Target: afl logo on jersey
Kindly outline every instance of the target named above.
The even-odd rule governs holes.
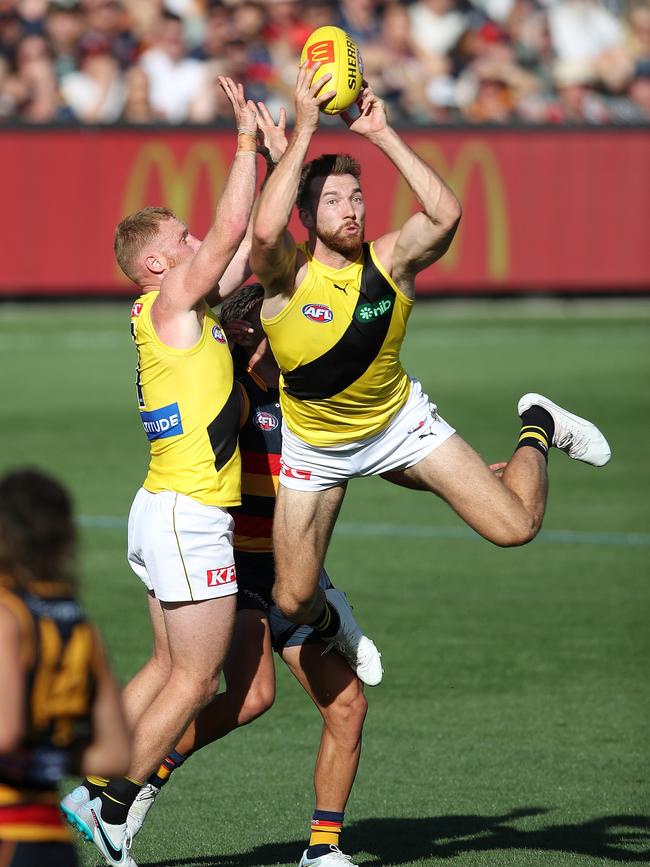
[[[220,325],[215,324],[212,329],[212,335],[219,343],[223,344],[227,344],[227,339],[223,330]]]
[[[311,321],[319,323],[328,323],[332,321],[334,317],[333,311],[325,305],[321,304],[307,304],[302,307],[302,314]]]
[[[255,423],[262,431],[270,431],[274,430],[278,427],[279,423],[278,419],[270,413],[262,411],[258,411],[255,416]]]

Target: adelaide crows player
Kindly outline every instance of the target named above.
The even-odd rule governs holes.
[[[318,66],[301,65],[295,89],[296,122],[290,145],[261,195],[255,217],[251,263],[266,291],[261,320],[282,373],[281,394],[284,423],[282,466],[274,526],[276,569],[275,601],[286,616],[296,622],[309,623],[326,635],[336,635],[337,615],[317,583],[326,550],[350,477],[376,474],[402,486],[433,492],[445,500],[476,531],[499,546],[521,545],[533,539],[541,525],[547,497],[547,456],[550,445],[565,450],[569,456],[600,467],[611,457],[607,441],[596,427],[537,394],[526,394],[517,406],[523,425],[514,455],[499,478],[439,414],[416,380],[409,378],[398,356],[415,295],[415,276],[446,253],[461,219],[461,204],[443,179],[411,149],[389,125],[383,103],[364,82],[356,115],[342,114],[349,128],[381,151],[401,174],[422,207],[399,228],[367,244],[364,239],[365,209],[358,162],[348,156],[328,155],[302,166],[320,119],[319,107],[331,97],[326,76],[318,77]],[[309,241],[298,246],[287,230],[295,202]]]
[[[0,479],[0,708],[0,863],[3,867],[70,867],[77,864],[75,849],[59,809],[57,785],[65,775],[93,770],[108,775],[125,773],[129,765],[130,741],[121,707],[118,688],[108,666],[98,631],[87,621],[76,598],[75,559],[76,535],[70,498],[59,482],[38,470],[26,469],[12,471]]]

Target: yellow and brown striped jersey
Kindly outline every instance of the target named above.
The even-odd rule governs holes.
[[[83,748],[91,736],[91,709],[94,695],[100,650],[96,632],[86,620],[78,603],[66,586],[46,583],[35,584],[27,590],[16,589],[6,577],[0,580],[0,603],[14,614],[20,626],[22,664],[26,680],[24,717],[26,722],[25,733],[19,748],[9,755],[0,755],[0,839],[19,841],[67,841],[70,835],[58,809],[57,783],[71,772],[70,760],[73,753]]]
[[[300,245],[307,258],[306,275],[285,308],[275,317],[261,319],[281,371],[281,401],[284,418],[290,430],[307,443],[321,447],[362,440],[381,432],[405,403],[410,391],[410,381],[400,362],[399,354],[413,302],[402,293],[375,255],[372,243],[365,243],[359,259],[342,269],[330,268],[314,258],[306,245]]]

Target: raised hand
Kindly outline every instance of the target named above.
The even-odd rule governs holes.
[[[232,106],[238,129],[242,129],[250,132],[256,135],[257,127],[257,111],[253,102],[245,99],[243,85],[240,83],[235,83],[229,76],[218,76],[218,80],[221,87],[226,95]]]
[[[319,78],[315,78],[321,65],[319,61],[311,65],[307,60],[300,65],[294,96],[296,112],[296,127],[306,127],[314,129],[318,126],[320,115],[320,107],[337,94],[335,90],[322,91],[323,86],[333,77],[329,72]]]
[[[245,347],[254,348],[257,342],[254,330],[247,320],[233,319],[228,322],[223,324],[223,328],[230,344],[237,343]]]
[[[385,130],[388,125],[385,104],[374,92],[368,82],[364,80],[362,89],[356,104],[358,112],[345,111],[340,114],[342,118],[351,131],[364,136],[368,136]]]
[[[284,107],[280,107],[280,114],[277,126],[264,102],[257,102],[257,130],[258,152],[267,158],[272,163],[276,165],[288,146],[286,135],[286,112]]]

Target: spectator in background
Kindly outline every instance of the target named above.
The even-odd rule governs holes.
[[[80,45],[79,69],[64,75],[61,80],[61,95],[75,118],[85,123],[111,123],[120,118],[125,101],[125,83],[117,60],[112,53],[110,41],[96,30],[85,36]]]
[[[140,63],[148,78],[149,82],[152,107],[168,122],[174,124],[185,122],[208,122],[214,118],[215,88],[208,77],[206,63],[188,56],[182,21],[177,15],[164,11],[156,27],[154,44],[140,57]]]
[[[117,0],[81,0],[82,6],[86,12],[86,28],[85,37],[89,38],[92,33],[104,39],[109,45],[111,54],[116,58],[122,68],[134,62],[137,54],[137,42],[131,30],[131,21],[123,4]]]
[[[348,32],[357,43],[366,43],[374,41],[379,37],[380,25],[379,4],[378,0],[339,0],[338,7],[338,16],[335,23]]]
[[[163,117],[151,106],[149,80],[142,67],[136,65],[130,67],[125,74],[125,91],[124,104],[120,118],[123,122],[139,125],[163,122]]]
[[[443,55],[449,54],[457,44],[467,27],[467,19],[460,9],[457,0],[416,0],[409,8],[413,38],[422,51],[430,54]]]
[[[53,60],[56,77],[60,80],[62,76],[77,69],[78,48],[86,27],[84,14],[78,5],[68,6],[52,3],[47,12],[44,23],[44,28],[53,56]]]
[[[12,116],[33,123],[48,123],[64,117],[60,109],[58,86],[54,70],[53,60],[48,43],[44,37],[35,32],[24,37],[16,46],[13,68],[6,79],[2,95],[2,101]]]

